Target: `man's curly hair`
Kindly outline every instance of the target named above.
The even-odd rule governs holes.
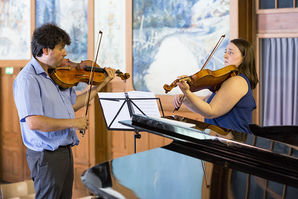
[[[35,30],[32,37],[31,46],[32,55],[35,57],[39,57],[42,56],[42,50],[43,48],[47,48],[54,49],[56,45],[57,45],[61,43],[65,45],[70,45],[71,41],[69,36],[65,31],[54,24],[45,24]]]

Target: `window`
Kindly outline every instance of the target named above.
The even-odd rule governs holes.
[[[274,0],[259,0],[259,5],[260,9],[268,9],[285,8],[293,8],[298,7],[298,0],[276,0],[278,1]]]
[[[275,0],[260,0],[260,9],[274,9],[275,7]]]
[[[282,0],[278,1],[277,5],[278,3],[278,6],[276,7],[281,8],[293,8],[294,6],[294,1],[292,0],[283,0],[281,1]]]

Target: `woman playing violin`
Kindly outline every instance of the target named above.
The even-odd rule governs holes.
[[[30,62],[26,65],[18,75],[14,82],[14,97],[17,108],[20,121],[21,131],[24,145],[27,147],[27,160],[35,188],[36,198],[72,198],[73,172],[73,161],[71,147],[80,144],[75,129],[86,129],[88,125],[88,121],[86,117],[75,117],[75,112],[85,105],[85,97],[87,93],[83,93],[77,96],[73,88],[61,89],[49,76],[48,69],[54,69],[62,63],[67,53],[64,47],[71,43],[69,36],[65,31],[53,24],[45,24],[34,31],[31,44],[33,57]],[[90,96],[92,98],[109,82],[115,77],[115,70],[107,68],[107,75],[104,81],[99,85],[93,87]]]
[[[184,79],[177,83],[183,94],[176,95],[174,99],[174,106],[177,108],[183,103],[191,110],[200,114],[205,118],[205,122],[207,123],[242,132],[250,133],[249,126],[252,120],[252,112],[256,107],[256,106],[252,91],[255,88],[258,81],[255,64],[254,52],[251,44],[245,40],[241,39],[235,39],[230,41],[225,51],[224,58],[224,66],[234,65],[238,68],[239,74],[229,78],[222,83],[219,89],[215,92],[205,101],[190,91],[190,87]],[[178,78],[185,77],[186,76],[182,76]]]

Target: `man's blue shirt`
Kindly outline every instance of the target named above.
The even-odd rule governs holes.
[[[32,58],[30,62],[21,70],[14,82],[14,99],[17,107],[20,123],[23,141],[26,147],[35,151],[52,150],[50,151],[56,150],[59,146],[72,145],[77,145],[79,141],[77,136],[75,130],[71,128],[57,131],[47,132],[43,132],[29,129],[25,121],[26,117],[34,115],[46,116],[47,117],[59,119],[70,119],[76,117],[72,106],[76,100],[76,95],[73,88],[67,89],[62,91],[59,88],[47,74],[35,58]]]

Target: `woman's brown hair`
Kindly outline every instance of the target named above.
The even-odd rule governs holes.
[[[243,58],[242,62],[239,66],[238,68],[240,72],[247,76],[250,82],[252,90],[253,89],[254,89],[259,81],[257,75],[255,61],[254,50],[251,44],[247,41],[243,39],[234,39],[230,41],[237,46],[241,53]]]

